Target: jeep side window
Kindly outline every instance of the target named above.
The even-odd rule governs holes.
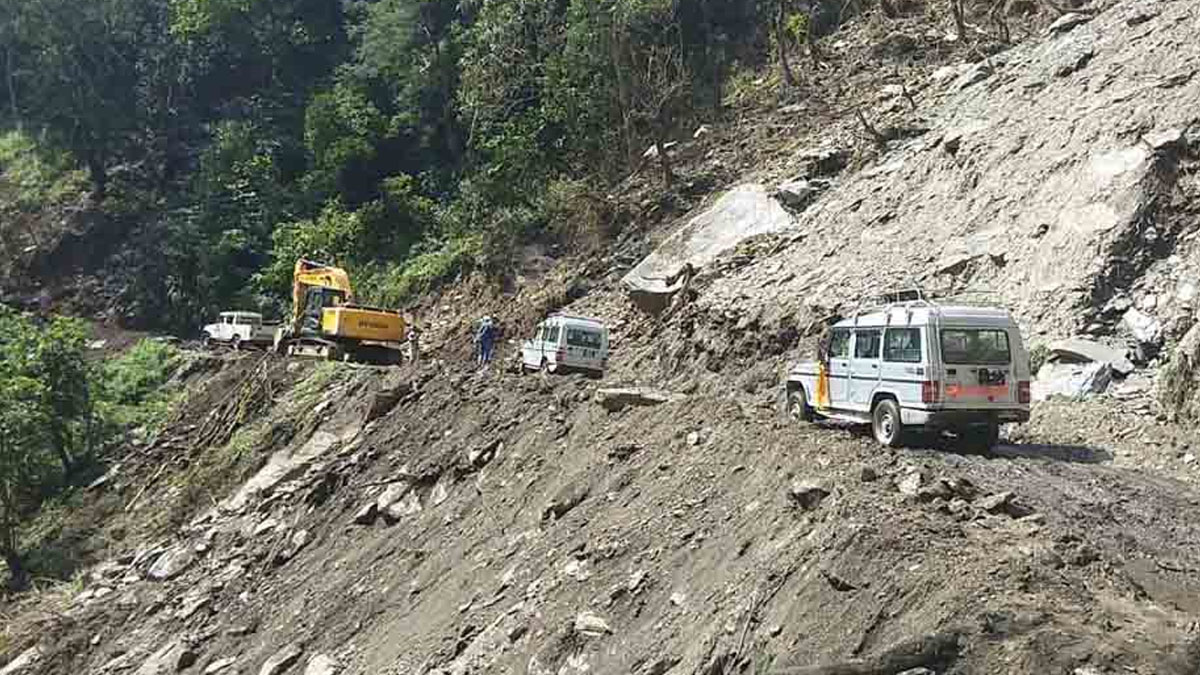
[[[877,330],[859,330],[855,332],[855,358],[860,359],[878,359],[880,354],[881,331]]]
[[[922,359],[922,353],[920,339],[920,328],[888,328],[885,334],[883,353],[884,360],[888,362],[913,363],[920,363]]]
[[[832,332],[829,348],[829,356],[832,358],[849,358],[850,331],[847,329],[835,329]]]

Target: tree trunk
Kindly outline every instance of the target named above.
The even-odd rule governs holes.
[[[812,62],[814,67],[814,71],[821,61],[821,54],[817,42],[818,37],[817,32],[817,23],[816,6],[814,5],[809,12],[807,22],[807,30],[806,41]]]
[[[673,185],[673,172],[671,163],[669,158],[669,154],[665,144],[661,141],[656,143],[660,165],[660,169],[663,182],[665,188],[670,189]]]
[[[22,591],[28,588],[29,584],[29,574],[25,567],[23,560],[17,552],[12,550],[4,550],[0,555],[2,555],[9,570],[9,588],[14,591]]]
[[[776,39],[778,54],[785,83],[790,87],[796,86],[796,80],[789,61],[786,39],[786,34],[784,25],[785,19],[785,9],[784,2],[780,0],[778,4],[778,8],[775,25]]]
[[[6,78],[12,122],[18,131],[22,131],[23,127],[19,109],[17,91],[15,81],[15,67],[14,63],[15,57],[15,50],[11,47],[7,50],[5,59],[6,73]]]
[[[952,10],[958,37],[960,41],[965,41],[966,37],[966,31],[964,9],[962,0],[952,0]]]
[[[55,452],[59,459],[62,466],[64,477],[69,477],[73,468],[74,462],[70,451],[68,447],[69,439],[69,432],[65,429],[65,424],[61,417],[52,421],[50,425],[50,431]]]
[[[106,166],[103,160],[98,153],[92,151],[88,153],[86,161],[90,179],[94,189],[97,199],[103,199],[106,195],[108,179]]]
[[[622,44],[619,32],[615,23],[613,24],[610,35],[610,55],[617,84],[617,98],[622,127],[621,131],[625,148],[626,161],[630,166],[636,161],[637,151],[634,146],[631,122],[632,95],[630,89],[627,72],[622,63]]]
[[[656,116],[656,143],[664,187],[669,190],[673,185],[673,172],[666,143],[664,139],[668,136],[671,116],[668,106],[672,104],[669,99],[661,104]]]

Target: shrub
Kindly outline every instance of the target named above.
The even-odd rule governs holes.
[[[173,393],[166,385],[181,362],[182,356],[176,348],[168,344],[144,339],[122,356],[104,365],[101,398],[102,417],[111,425],[126,426],[153,425],[164,419],[174,399]]]

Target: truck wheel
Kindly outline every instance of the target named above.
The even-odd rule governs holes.
[[[874,434],[878,442],[887,447],[898,447],[901,443],[903,428],[901,414],[898,406],[893,399],[883,399],[877,403],[872,413],[872,426]]]
[[[242,339],[240,335],[236,335],[232,338],[231,345],[233,350],[238,352],[241,348]]]
[[[209,333],[205,332],[202,337],[201,342],[203,348],[207,350],[212,349],[213,345],[213,338]]]
[[[558,369],[557,364],[550,363],[547,359],[543,359],[541,363],[540,370],[543,373],[550,374],[554,374]]]
[[[808,406],[806,391],[802,385],[797,385],[793,387],[789,386],[787,390],[787,409],[789,417],[794,421],[801,422],[810,422],[813,418],[813,410]]]

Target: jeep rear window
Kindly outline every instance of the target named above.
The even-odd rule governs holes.
[[[943,329],[941,333],[942,357],[944,363],[960,365],[1008,365],[1011,361],[1011,357],[1007,331],[999,329]]]

